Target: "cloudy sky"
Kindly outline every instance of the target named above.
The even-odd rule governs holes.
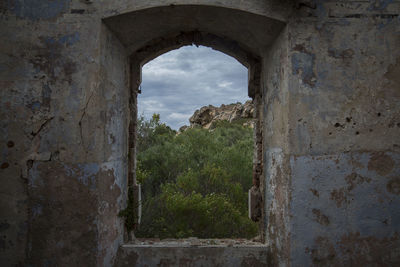
[[[142,71],[142,81],[141,88],[142,92],[138,98],[139,115],[143,114],[146,118],[150,118],[153,113],[159,113],[162,121],[174,129],[178,129],[184,125],[189,125],[189,117],[193,114],[195,110],[210,104],[216,106],[238,102],[244,102],[249,99],[247,95],[247,69],[233,58],[220,52],[207,47],[186,46],[162,55],[145,65]]]

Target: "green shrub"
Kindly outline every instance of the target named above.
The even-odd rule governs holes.
[[[218,122],[212,130],[197,128],[189,129],[177,135],[175,131],[161,122],[159,115],[155,114],[151,120],[146,121],[141,117],[138,122],[138,132],[137,179],[142,185],[142,197],[143,211],[141,224],[135,232],[136,237],[180,238],[194,236],[201,238],[237,238],[241,237],[250,238],[257,234],[257,224],[248,219],[247,212],[247,192],[252,184],[252,168],[253,136],[252,129],[244,127],[239,123]]]

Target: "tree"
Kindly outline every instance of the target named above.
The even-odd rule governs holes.
[[[218,123],[212,131],[200,128],[191,128],[177,135],[175,131],[161,122],[159,114],[154,114],[151,120],[145,121],[143,117],[139,118],[137,169],[137,180],[142,184],[143,206],[143,213],[141,225],[135,233],[137,237],[158,237],[162,238],[173,237],[177,238],[195,236],[201,238],[252,237],[257,234],[257,225],[247,218],[247,190],[251,187],[252,175],[252,153],[253,149],[252,130],[239,124],[224,122]]]

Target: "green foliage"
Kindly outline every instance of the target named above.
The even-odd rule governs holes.
[[[141,224],[134,234],[139,237],[158,237],[163,238],[172,237],[179,238],[193,236],[201,238],[252,237],[257,234],[257,225],[247,218],[247,192],[252,183],[252,165],[253,137],[252,129],[245,127],[238,123],[219,122],[212,130],[197,128],[189,129],[182,133],[178,134],[160,121],[160,116],[155,114],[151,120],[145,121],[143,117],[139,119],[138,132],[137,180],[142,184],[143,211]]]
[[[164,123],[160,122],[160,114],[153,114],[152,119],[146,122],[142,115],[138,120],[138,136],[137,141],[138,143],[137,148],[139,153],[146,150],[151,147],[163,141],[167,141],[167,139],[171,139],[177,133],[168,126]]]
[[[120,211],[118,215],[123,218],[124,218],[124,223],[126,228],[128,232],[130,232],[135,228],[136,216],[134,210],[138,208],[136,207],[134,207],[134,197],[133,188],[129,188],[128,191],[128,202],[127,206],[124,210]]]

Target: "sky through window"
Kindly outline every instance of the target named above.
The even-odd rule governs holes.
[[[227,104],[239,102],[243,103],[250,98],[247,95],[247,68],[242,65],[235,59],[225,54],[207,47],[186,46],[179,49],[171,51],[156,58],[145,65],[142,70],[142,81],[141,88],[142,92],[138,97],[138,107],[139,115],[143,115],[148,119],[154,113],[159,113],[162,121],[174,129],[178,129],[184,125],[190,125],[188,120],[195,110],[207,105],[219,106],[222,104]]]

